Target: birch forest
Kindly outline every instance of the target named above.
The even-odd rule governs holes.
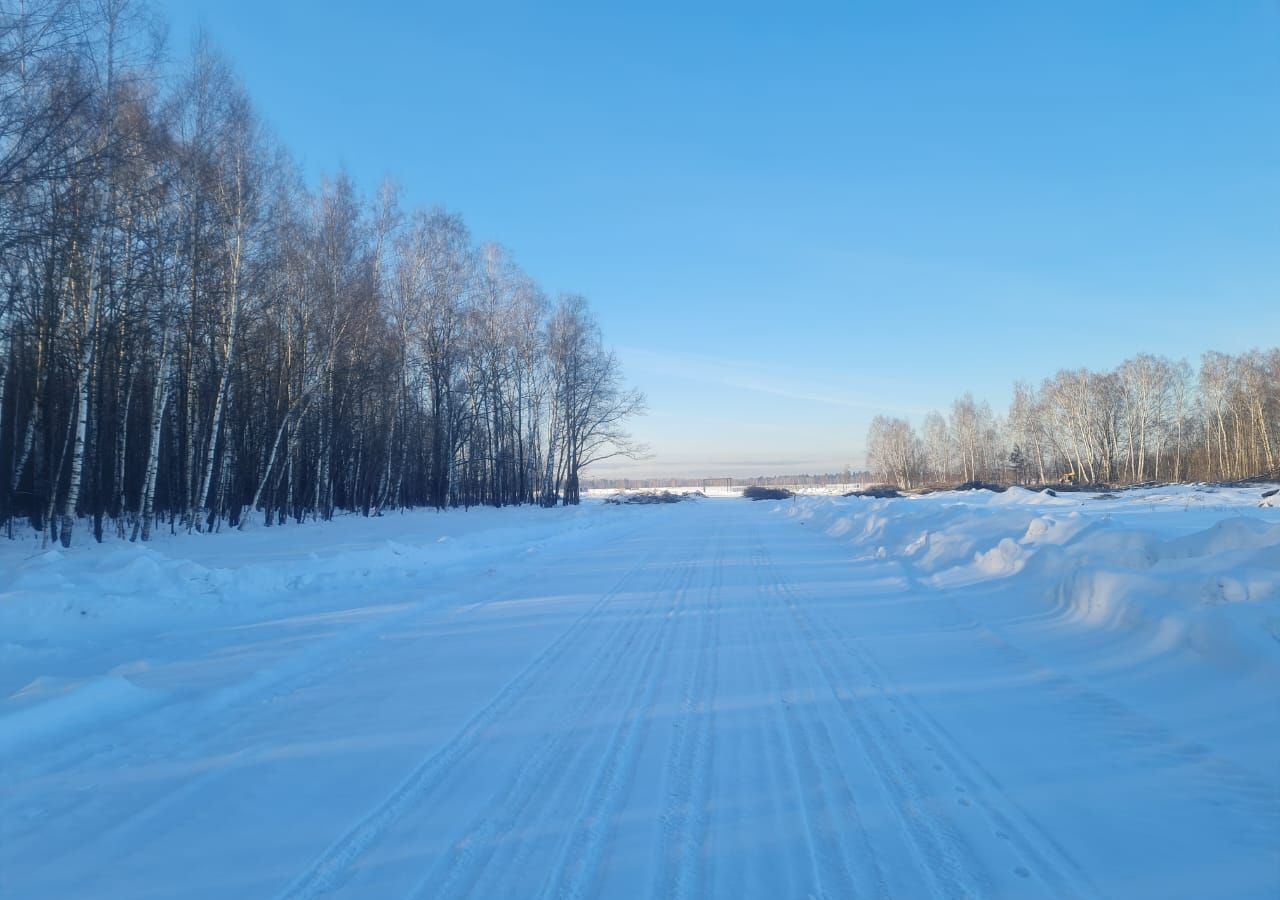
[[[1008,413],[1002,418],[969,393],[956,400],[948,412],[931,411],[917,430],[906,419],[877,415],[868,432],[868,459],[878,478],[905,487],[973,481],[997,481],[1027,484],[1072,483],[1126,485],[1154,482],[1233,481],[1280,474],[1280,347],[1235,355],[1206,352],[1195,369],[1189,363],[1146,354],[1135,356],[1111,371],[1063,370],[1036,386],[1023,382],[1015,384]]]
[[[365,197],[343,172],[310,186],[258,117],[243,87],[213,47],[200,39],[180,68],[165,59],[152,10],[133,0],[0,0],[0,527],[40,529],[48,542],[82,540],[78,529],[145,540],[157,529],[209,531],[259,520],[270,525],[355,511],[369,515],[402,507],[577,503],[580,471],[595,460],[636,451],[624,428],[644,399],[626,386],[586,301],[574,295],[550,300],[499,245],[477,243],[459,216],[439,209],[404,209],[391,183]]]

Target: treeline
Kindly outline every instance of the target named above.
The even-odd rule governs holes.
[[[586,489],[630,490],[685,488],[693,487],[710,488],[728,488],[753,486],[820,487],[864,482],[870,477],[869,473],[847,469],[839,473],[803,474],[743,477],[737,476],[711,477],[612,478],[594,477],[584,480],[583,485]]]
[[[94,531],[146,539],[157,524],[200,531],[243,522],[257,509],[268,524],[357,510],[370,515],[391,507],[578,502],[580,470],[599,458],[633,451],[622,424],[642,407],[642,396],[626,388],[585,300],[570,295],[552,303],[500,246],[475,244],[460,217],[438,210],[402,210],[393,187],[364,198],[342,173],[309,190],[287,153],[270,138],[229,66],[203,41],[179,77],[164,75],[150,10],[134,0],[0,0],[0,526],[30,525],[68,546],[79,516],[91,516]]]
[[[977,480],[1046,484],[1065,480],[1083,483],[1132,484],[1154,481],[1227,481],[1280,473],[1280,347],[1234,355],[1215,352],[1204,353],[1197,370],[1185,362],[1144,354],[1130,359],[1113,371],[1063,370],[1036,387],[1017,382],[1008,413],[1003,419],[968,394],[955,401],[949,413],[931,412],[917,431],[904,419],[879,416],[872,421],[867,440],[869,462],[881,479],[906,487]]]

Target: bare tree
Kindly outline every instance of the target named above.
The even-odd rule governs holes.
[[[341,172],[310,191],[286,153],[267,140],[243,88],[206,39],[198,38],[185,76],[161,79],[149,7],[141,0],[0,0],[0,525],[26,518],[49,539],[70,543],[83,516],[91,516],[95,538],[111,520],[119,534],[146,540],[164,518],[171,527],[216,531],[223,523],[247,526],[246,505],[272,524],[349,509],[376,515],[389,506],[576,501],[581,470],[615,453],[635,453],[622,423],[642,408],[639,395],[625,388],[583,301],[571,305],[578,332],[553,326],[543,293],[496,244],[477,249],[460,217],[432,209],[401,214],[395,192],[386,186],[372,202]]]
[[[598,326],[583,297],[573,295],[562,297],[548,326],[547,349],[552,375],[552,432],[548,454],[548,471],[555,474],[544,486],[544,503],[550,505],[558,498],[566,505],[580,502],[580,471],[591,463],[622,455],[635,457],[643,454],[644,448],[632,442],[624,427],[626,421],[643,410],[644,396],[623,386],[616,357],[604,349]]]
[[[867,438],[868,460],[880,477],[886,482],[905,488],[915,487],[920,479],[924,454],[922,445],[907,420],[879,415],[872,419]]]
[[[1140,353],[1111,371],[1061,370],[1036,388],[1024,382],[1015,383],[1007,420],[1002,422],[968,393],[953,403],[949,423],[937,411],[926,416],[918,443],[923,449],[927,473],[943,482],[981,478],[1048,481],[1064,479],[1088,483],[1139,483],[1154,479],[1239,479],[1257,475],[1280,475],[1280,348],[1239,354],[1205,353],[1197,373],[1186,362]],[[869,458],[885,478],[901,482],[908,478],[911,442],[908,422],[880,417],[869,432]],[[948,470],[952,452],[959,468],[953,473]]]

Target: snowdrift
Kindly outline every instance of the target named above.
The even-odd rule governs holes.
[[[129,666],[130,660],[181,655],[217,639],[206,636],[278,621],[335,636],[315,653],[332,652],[335,644],[358,638],[363,625],[376,628],[407,605],[456,603],[456,583],[515,568],[554,548],[644,527],[646,510],[619,510],[592,503],[589,507],[547,510],[530,508],[400,512],[375,519],[349,515],[325,522],[209,534],[162,534],[146,545],[113,538],[68,549],[40,549],[37,534],[0,542],[0,760],[36,743],[48,744],[175,699],[147,684],[146,666]],[[267,660],[232,690],[241,691],[289,674],[287,669],[309,661],[284,649],[281,664]],[[235,698],[211,698],[216,707]]]
[[[1114,631],[1146,644],[1146,652],[1191,651],[1217,667],[1267,673],[1280,680],[1280,514],[1258,505],[1258,489],[1167,487],[1128,492],[1108,499],[1092,495],[1053,496],[1014,487],[1003,493],[951,492],[893,499],[803,499],[775,510],[823,529],[828,536],[848,543],[856,559],[895,562],[905,582],[925,588],[960,591],[977,601],[1014,595],[1025,613],[1048,616],[1055,625]]]
[[[161,534],[146,544],[109,537],[100,545],[85,543],[69,550],[40,548],[38,535],[27,534],[15,541],[0,540],[0,630],[11,640],[67,636],[69,628],[99,634],[103,628],[129,630],[159,622],[190,622],[213,618],[230,622],[260,616],[265,607],[288,611],[324,609],[339,606],[355,592],[365,595],[402,590],[406,584],[427,588],[460,569],[503,563],[546,547],[573,541],[589,530],[635,528],[644,520],[594,506],[548,510],[525,508],[395,512],[377,519],[345,514],[331,521],[205,534]],[[75,621],[78,616],[93,622],[90,630]]]

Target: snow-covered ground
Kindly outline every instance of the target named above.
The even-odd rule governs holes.
[[[1258,508],[1259,489],[1161,488],[1118,496],[951,493],[893,500],[805,497],[778,503],[715,498],[666,506],[421,513],[205,536],[165,536],[146,547],[117,542],[43,553],[33,541],[0,543],[0,897],[919,897],[1275,897],[1280,894],[1280,508]]]
[[[697,482],[663,488],[614,489],[610,488],[593,488],[586,491],[586,496],[593,499],[602,499],[633,494],[658,493],[665,491],[678,494],[683,493],[697,492],[709,497],[725,498],[730,497],[741,497],[746,489],[745,485],[730,486]],[[850,492],[867,488],[869,484],[858,482],[824,485],[775,485],[805,496],[842,496]]]

